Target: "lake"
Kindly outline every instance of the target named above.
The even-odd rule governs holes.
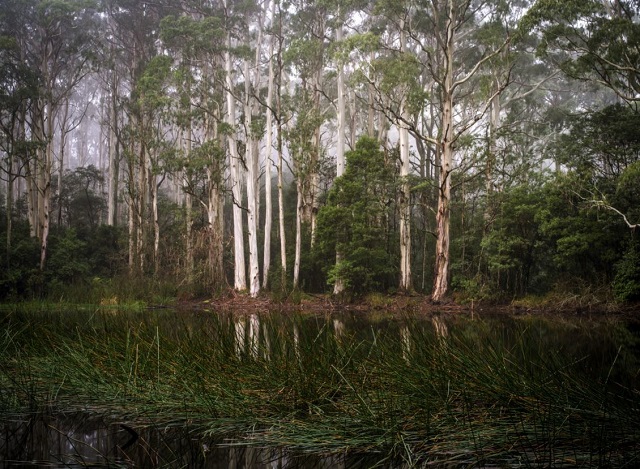
[[[64,308],[3,308],[0,313],[3,335],[0,345],[0,466],[100,467],[372,467],[465,467],[471,465],[486,467],[635,467],[640,455],[640,413],[638,396],[640,333],[636,322],[612,318],[554,318],[531,315],[480,314],[394,315],[383,312],[335,312],[319,313],[144,310],[131,311],[80,306]]]

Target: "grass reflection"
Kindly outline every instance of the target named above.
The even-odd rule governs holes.
[[[4,310],[0,315],[3,333],[0,346],[0,409],[5,413],[44,408],[113,417],[135,424],[150,422],[157,426],[192,426],[199,434],[233,444],[287,448],[308,454],[362,454],[393,465],[420,466],[425,464],[558,466],[563,465],[608,466],[635,465],[640,452],[640,413],[638,407],[638,338],[624,323],[573,321],[520,317],[487,320],[447,317],[367,320],[357,315],[248,314],[159,311],[82,310]]]

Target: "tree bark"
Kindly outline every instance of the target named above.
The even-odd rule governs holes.
[[[303,189],[301,180],[298,178],[297,187],[296,221],[295,257],[294,261],[293,284],[293,288],[296,289],[299,287],[299,277],[301,258],[302,231],[303,205]]]
[[[336,152],[336,176],[340,177],[344,174],[345,166],[345,136],[346,114],[344,83],[344,65],[341,59],[337,59],[337,129]],[[336,42],[339,43],[343,40],[343,34],[341,13],[339,8],[338,15],[338,19],[336,27]],[[342,278],[336,277],[333,291],[334,295],[341,294],[344,290],[345,286]],[[342,260],[343,254],[338,248],[336,251],[336,265],[339,265]]]
[[[453,74],[453,62],[455,50],[454,35],[454,13],[453,0],[448,1],[448,15],[446,28],[444,89],[442,91],[442,139],[440,143],[441,151],[441,162],[439,173],[438,209],[436,215],[436,227],[437,233],[434,286],[432,293],[432,299],[437,302],[442,301],[448,290],[449,268],[450,222],[450,192],[451,188],[450,174],[452,169],[453,155],[454,126],[453,117],[453,95],[454,91]]]
[[[279,228],[280,242],[281,272],[281,286],[284,287],[286,283],[287,265],[286,238],[285,223],[283,181],[283,134],[282,111],[282,78],[284,69],[282,57],[282,44],[283,40],[282,31],[282,13],[278,5],[279,10],[278,21],[279,24],[277,61],[278,65],[278,77],[276,89],[277,142],[278,163],[277,172],[278,179],[277,183],[278,189]]]
[[[236,140],[236,105],[233,90],[234,85],[232,72],[231,47],[231,35],[227,34],[227,51],[225,51],[225,78],[226,82],[227,122],[231,128],[227,139],[229,148],[230,168],[230,182],[232,191],[233,203],[233,226],[234,248],[234,288],[239,291],[246,290],[247,286],[246,279],[246,272],[244,251],[243,216],[241,205],[242,201],[241,179],[241,171]]]
[[[260,290],[260,278],[258,244],[259,206],[259,144],[260,136],[255,134],[253,126],[253,114],[258,114],[260,110],[254,94],[260,85],[260,65],[263,29],[265,9],[258,15],[258,29],[255,47],[255,60],[252,68],[250,65],[249,60],[245,58],[245,126],[247,138],[247,195],[248,211],[247,216],[249,240],[249,292],[251,297],[257,297]]]
[[[257,165],[257,145],[255,145],[255,137],[252,133],[252,94],[251,77],[249,61],[246,58],[244,62],[245,84],[245,96],[244,109],[246,140],[246,145],[247,181],[246,185],[247,199],[247,219],[249,243],[249,293],[251,297],[257,297],[260,289],[259,274],[259,266],[257,244],[257,202],[256,187],[257,173],[256,169]]]
[[[50,224],[51,179],[52,175],[53,159],[53,115],[54,107],[53,103],[49,102],[46,105],[45,118],[43,124],[47,123],[44,132],[44,137],[45,147],[41,153],[38,182],[38,198],[40,199],[38,205],[38,221],[41,250],[40,255],[40,271],[44,270],[48,253],[48,239]]]
[[[273,115],[272,110],[274,85],[275,77],[273,64],[274,42],[275,39],[273,35],[270,41],[268,67],[268,82],[266,108],[266,127],[265,172],[265,210],[264,233],[263,262],[263,288],[268,288],[271,259],[271,240],[273,216],[272,195],[272,183],[271,178],[272,168],[273,124]],[[272,5],[271,18],[275,18],[275,0]]]
[[[401,166],[400,168],[401,188],[401,195],[399,207],[400,213],[400,279],[399,286],[401,290],[408,291],[412,290],[411,267],[411,196],[409,179],[410,167],[409,134],[406,124],[410,117],[407,108],[407,96],[408,90],[405,88],[400,104],[400,110],[401,120],[398,124]],[[406,34],[404,30],[404,19],[400,26],[400,45],[401,53],[406,53]]]
[[[118,150],[117,127],[118,123],[117,116],[117,93],[118,87],[117,80],[117,76],[115,72],[111,72],[111,79],[109,97],[109,125],[108,144],[109,158],[108,181],[108,202],[107,225],[114,226],[117,224],[117,197],[119,172],[118,169]]]

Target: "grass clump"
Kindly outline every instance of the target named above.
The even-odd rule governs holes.
[[[568,323],[526,319],[504,321],[498,326],[488,321],[434,319],[386,321],[362,324],[356,319],[324,316],[219,314],[140,310],[70,309],[64,312],[2,310],[0,317],[4,332],[0,345],[0,409],[18,411],[36,406],[119,416],[133,422],[152,420],[157,425],[189,421],[209,437],[224,437],[235,444],[284,447],[306,453],[367,455],[394,465],[465,464],[549,466],[572,463],[595,466],[631,464],[640,454],[640,413],[637,404],[637,339],[619,324]]]

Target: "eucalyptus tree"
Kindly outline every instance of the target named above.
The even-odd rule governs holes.
[[[353,1],[338,0],[334,2],[326,2],[333,11],[333,17],[329,24],[335,30],[335,41],[333,45],[333,60],[336,71],[336,138],[335,143],[336,177],[343,176],[345,168],[345,153],[347,122],[348,118],[346,100],[347,91],[346,86],[345,69],[349,59],[350,47],[345,39],[344,30],[348,27],[352,27],[350,18],[355,11],[362,7],[362,2],[357,0]],[[333,294],[340,294],[344,288],[342,280],[337,276],[334,283]],[[355,145],[355,123],[352,123],[352,130],[351,134],[352,144]],[[338,250],[336,254],[336,265],[340,264],[343,254]],[[351,109],[352,120],[355,120],[355,109]]]
[[[538,51],[539,55],[557,65],[568,77],[597,84],[613,92],[620,102],[626,103],[636,114],[640,100],[640,26],[638,19],[640,12],[640,4],[634,0],[595,0],[577,1],[537,0],[522,22],[522,29],[540,34],[542,38]],[[598,189],[594,186],[585,188],[595,194],[591,198],[593,206],[606,207],[611,211],[620,213],[627,223],[626,216],[604,198],[597,195]],[[597,112],[593,117],[598,118]]]
[[[284,196],[284,170],[283,145],[284,137],[283,133],[285,122],[284,123],[283,100],[283,77],[285,70],[285,65],[283,56],[285,39],[283,26],[287,13],[282,9],[280,1],[274,0],[274,5],[277,5],[277,16],[274,8],[272,34],[277,44],[275,54],[276,64],[276,68],[274,88],[276,92],[275,101],[275,108],[273,114],[276,119],[277,142],[276,143],[278,157],[277,164],[278,213],[278,218],[280,245],[280,255],[281,285],[285,285],[287,277],[287,249],[285,223]]]
[[[275,33],[277,21],[276,12],[276,1],[274,0],[271,5],[270,21],[267,31],[269,38],[269,43],[267,56],[268,70],[267,92],[265,106],[265,156],[264,160],[265,164],[265,209],[264,232],[263,259],[263,274],[262,287],[266,289],[269,285],[269,276],[271,264],[271,242],[273,218],[272,183],[272,173],[273,163],[272,159],[273,149],[273,123],[275,76],[274,57],[277,38]]]
[[[325,31],[327,26],[327,12],[325,4],[301,0],[293,3],[295,11],[289,22],[289,44],[283,56],[295,79],[289,109],[290,126],[286,132],[292,163],[292,168],[296,184],[297,195],[295,257],[294,261],[293,286],[298,288],[302,246],[302,237],[303,223],[308,225],[312,245],[314,241],[317,218],[320,169],[324,151],[322,139],[322,126],[326,119],[328,110],[325,101],[324,80],[327,44]]]
[[[129,268],[132,273],[142,273],[145,268],[146,249],[151,216],[150,203],[151,182],[154,178],[149,157],[151,148],[148,147],[154,126],[157,122],[153,120],[153,106],[158,102],[145,97],[145,81],[149,84],[150,74],[141,82],[147,67],[158,54],[157,44],[159,39],[160,23],[162,18],[175,11],[177,7],[170,2],[159,2],[149,3],[130,0],[104,0],[109,26],[108,40],[112,48],[113,59],[120,65],[117,70],[126,69],[127,74],[119,77],[119,89],[113,89],[121,94],[117,98],[122,109],[124,117],[120,131],[124,161],[127,163],[123,173],[126,185],[126,198],[128,206],[129,256]]]
[[[321,123],[324,119],[314,104],[312,93],[303,87],[299,87],[296,93],[291,99],[289,105],[297,110],[291,123],[284,133],[287,139],[296,189],[295,254],[293,272],[293,285],[296,289],[299,285],[299,279],[302,250],[302,243],[303,221],[309,221],[310,201],[313,177],[317,170],[316,166],[318,162],[317,158],[313,153],[319,150],[314,140],[308,137],[317,132]]]
[[[504,71],[497,87],[488,94],[482,89],[480,75],[505,49],[512,40],[507,27],[496,23],[493,15],[500,5],[491,1],[459,0],[435,0],[413,4],[393,4],[376,10],[395,26],[400,38],[398,42],[399,60],[403,67],[383,65],[380,71],[386,81],[392,83],[402,78],[405,83],[420,76],[428,77],[418,88],[414,86],[408,89],[408,106],[420,112],[429,108],[423,105],[426,99],[437,103],[434,134],[425,133],[423,127],[404,109],[401,96],[391,96],[391,106],[387,106],[387,112],[401,128],[406,126],[414,137],[434,146],[438,173],[436,179],[438,200],[436,212],[436,237],[434,279],[432,298],[436,302],[443,299],[449,288],[450,253],[451,175],[461,167],[455,151],[465,142],[464,136],[473,136],[495,97],[501,93],[508,83],[508,70]],[[500,34],[500,40],[482,41],[483,35],[489,29]]]
[[[224,0],[223,5],[225,21],[227,25],[226,48],[224,56],[225,84],[226,111],[225,118],[225,130],[229,153],[230,181],[233,206],[233,230],[234,252],[234,288],[241,291],[246,289],[246,270],[244,248],[243,213],[242,208],[242,171],[243,167],[238,150],[236,101],[234,77],[233,52],[237,47],[237,39],[232,28],[235,24],[233,6],[228,0]]]
[[[20,59],[37,77],[38,93],[30,104],[25,122],[25,135],[38,144],[32,156],[25,163],[25,170],[29,191],[29,220],[32,228],[31,233],[40,240],[40,270],[44,269],[47,256],[52,190],[51,180],[54,169],[54,152],[56,121],[60,119],[60,112],[73,89],[90,71],[90,59],[95,46],[94,39],[97,16],[94,2],[83,1],[31,1],[6,1],[4,7],[3,36],[17,47]]]
[[[173,104],[169,90],[172,85],[171,77],[172,73],[172,58],[166,55],[157,55],[148,61],[137,85],[138,105],[144,123],[141,127],[142,133],[138,135],[141,145],[145,148],[141,156],[146,174],[146,182],[141,179],[140,190],[146,192],[149,198],[149,223],[153,236],[153,244],[152,257],[155,275],[159,270],[160,230],[158,212],[158,196],[159,186],[165,178],[167,169],[167,160],[172,160],[176,139],[170,135],[168,127],[173,121]],[[143,224],[148,222],[143,220]]]
[[[247,194],[247,219],[249,243],[249,295],[256,298],[260,290],[258,243],[259,170],[259,146],[264,130],[264,121],[257,97],[261,85],[262,69],[262,46],[264,26],[268,9],[268,1],[259,9],[245,11],[245,44],[249,51],[254,50],[253,57],[245,56],[244,61],[244,97],[243,101],[245,146],[245,163],[247,170],[246,190]],[[252,29],[256,30],[253,34]]]
[[[523,30],[532,30],[541,34],[543,39],[538,50],[539,54],[550,59],[568,75],[574,78],[592,80],[612,90],[622,100],[629,103],[636,103],[640,98],[640,48],[638,44],[640,4],[634,0],[537,0],[528,12],[521,25]]]
[[[223,211],[225,163],[223,135],[218,131],[222,120],[222,108],[224,75],[221,71],[226,33],[223,23],[223,15],[219,5],[184,2],[180,14],[165,17],[161,24],[161,36],[165,45],[173,53],[175,69],[173,79],[177,103],[174,104],[174,124],[180,134],[182,158],[176,160],[174,166],[174,178],[184,175],[182,188],[186,193],[186,265],[189,276],[193,264],[192,219],[190,212],[190,197],[196,197],[198,202],[206,211],[208,224],[208,260],[211,283],[218,288],[224,284],[223,259]],[[197,189],[196,179],[197,174],[204,174],[206,190],[201,194]]]
[[[11,21],[11,17],[6,13],[0,17],[2,35],[0,37],[0,151],[2,155],[2,163],[0,169],[2,177],[6,182],[5,204],[6,218],[6,267],[10,268],[10,261],[12,242],[13,211],[16,194],[16,182],[20,177],[24,177],[24,169],[40,144],[30,140],[27,134],[27,114],[31,103],[38,99],[39,94],[37,73],[28,66],[22,58],[24,53],[21,49],[17,38],[10,35],[4,35],[8,32],[8,25],[4,22]]]

